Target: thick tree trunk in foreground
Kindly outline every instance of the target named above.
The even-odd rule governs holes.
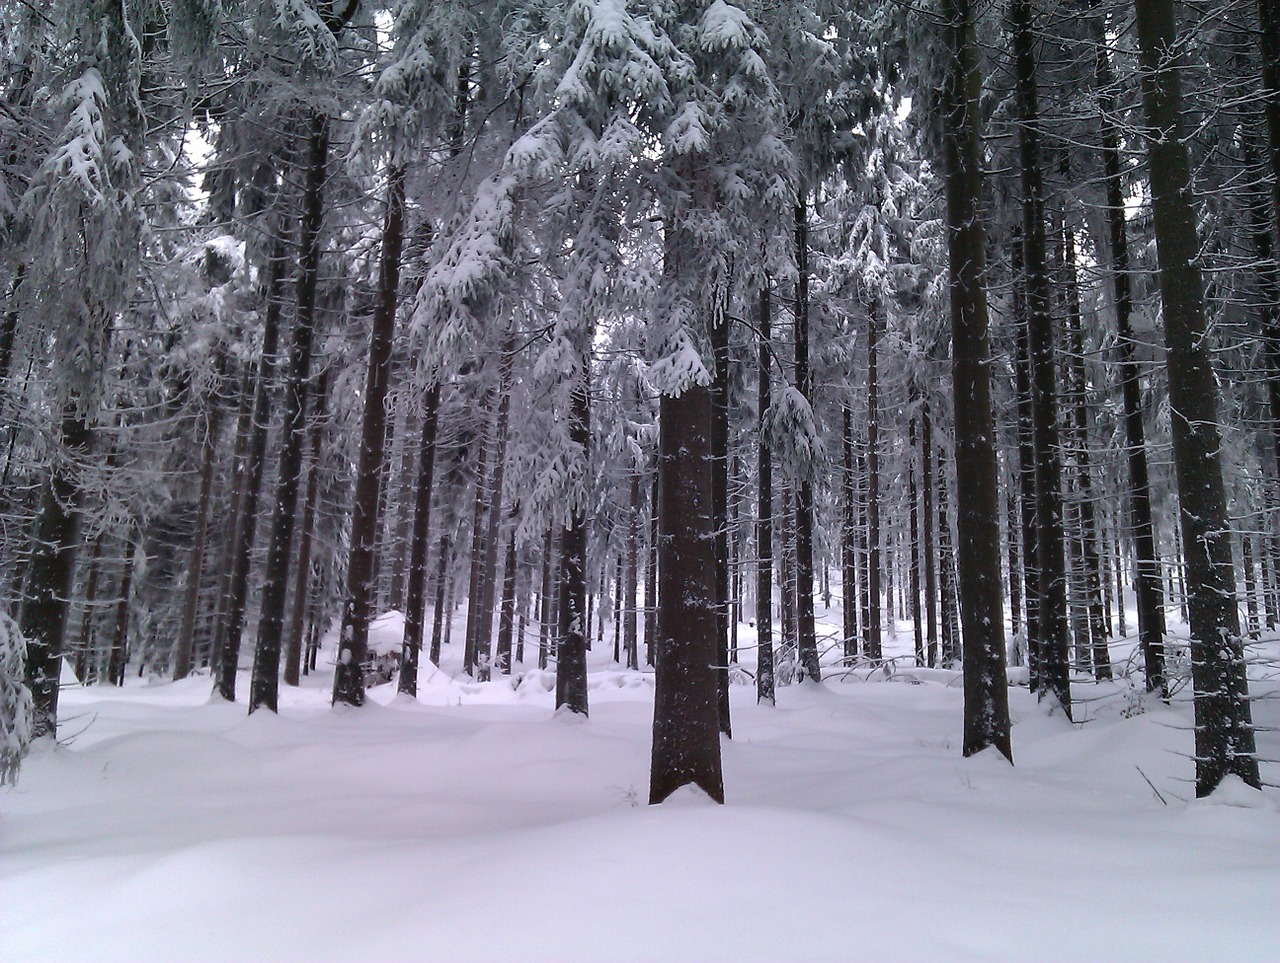
[[[1218,398],[1206,325],[1188,155],[1182,135],[1180,72],[1175,56],[1177,32],[1172,0],[1135,0],[1141,55],[1150,180],[1162,295],[1174,456],[1189,595],[1187,602],[1194,692],[1196,780],[1197,797],[1208,795],[1232,772],[1254,787],[1261,786],[1238,620],[1235,577],[1220,455],[1221,441],[1217,426]]]
[[[83,487],[78,476],[91,451],[93,439],[87,403],[74,395],[64,403],[58,448],[44,494],[28,566],[24,596],[19,619],[19,630],[27,641],[25,681],[33,700],[31,738],[56,737],[60,669],[63,644],[68,618],[82,515]]]
[[[1011,760],[1005,665],[998,514],[999,506],[993,420],[990,392],[990,356],[986,300],[984,288],[985,240],[981,211],[981,188],[978,50],[974,24],[974,10],[969,0],[945,0],[953,60],[944,93],[946,116],[944,141],[948,219],[957,490],[959,594],[964,640],[964,756],[994,747]]]
[[[718,690],[714,664],[716,650],[715,539],[711,483],[711,391],[693,384],[677,397],[662,397],[660,404],[658,591],[654,725],[649,803],[660,803],[682,786],[694,784],[719,803],[724,801],[719,734]]]

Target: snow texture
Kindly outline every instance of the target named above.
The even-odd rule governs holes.
[[[780,688],[777,708],[756,706],[752,685],[733,687],[734,739],[723,743],[727,806],[686,791],[662,806],[645,807],[653,705],[652,674],[620,671],[610,663],[611,639],[591,652],[591,719],[573,724],[554,714],[553,676],[530,669],[477,685],[460,674],[450,645],[443,669],[424,662],[417,701],[382,685],[361,710],[332,711],[327,670],[282,691],[280,716],[210,699],[207,678],[82,689],[65,676],[63,745],[36,747],[16,789],[0,794],[0,959],[18,961],[522,961],[932,961],[1049,960],[1272,961],[1280,959],[1280,818],[1273,793],[1229,782],[1210,800],[1193,801],[1190,705],[1147,699],[1121,684],[1075,683],[1081,725],[1045,711],[1022,686],[1011,689],[1016,768],[991,751],[962,759],[959,673],[911,667],[909,625],[885,639],[894,671],[827,668],[822,684]],[[1261,754],[1277,756],[1277,701],[1256,702]],[[839,603],[822,614],[821,632],[840,626]],[[739,635],[748,670],[754,633],[744,624]],[[1114,646],[1117,665],[1125,664],[1132,640]],[[1255,695],[1275,695],[1276,683],[1258,679]]]

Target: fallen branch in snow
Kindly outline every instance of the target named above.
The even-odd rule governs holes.
[[[1143,772],[1140,767],[1135,764],[1135,768],[1162,804],[1166,806],[1168,805],[1167,801],[1147,776]]]

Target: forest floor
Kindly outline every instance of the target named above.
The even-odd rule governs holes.
[[[957,672],[911,669],[909,626],[888,642],[895,670],[828,671],[823,684],[783,687],[774,708],[756,706],[751,685],[733,686],[733,739],[723,742],[727,806],[684,792],[660,807],[647,807],[653,675],[616,669],[610,644],[592,653],[589,722],[553,714],[553,675],[535,671],[481,685],[462,681],[451,655],[441,671],[427,667],[417,702],[380,686],[363,710],[331,710],[327,670],[284,692],[279,716],[211,700],[208,677],[63,690],[61,743],[29,756],[16,789],[0,792],[0,961],[349,961],[679,961],[1280,960],[1280,794],[1230,783],[1206,801],[1192,800],[1191,713],[1185,689],[1168,707],[1126,685],[1076,682],[1077,723],[1036,703],[1023,685],[1010,687],[1015,767],[992,752],[961,758],[961,689]],[[1253,690],[1262,757],[1280,759],[1280,678],[1259,663]],[[1253,647],[1276,665],[1280,639]]]

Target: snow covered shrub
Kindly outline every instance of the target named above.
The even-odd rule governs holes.
[[[24,672],[26,643],[15,622],[4,613],[0,613],[0,785],[15,785],[22,758],[25,756],[30,741],[32,710],[32,696],[24,682]]]

